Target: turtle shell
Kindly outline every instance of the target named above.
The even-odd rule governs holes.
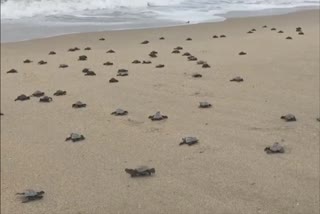
[[[128,111],[126,111],[122,109],[119,108],[117,109],[113,112],[110,114],[117,115],[124,115],[128,114]]]
[[[201,102],[200,101],[199,107],[202,108],[208,108],[212,106],[211,104],[205,101]]]
[[[296,121],[296,119],[295,115],[291,114],[287,114],[283,116],[281,116],[281,120],[282,119],[288,122]]]
[[[32,94],[32,96],[37,97],[45,96],[44,95],[45,93],[38,90],[36,91]]]
[[[79,108],[86,107],[86,104],[80,101],[78,101],[71,106],[74,108]]]
[[[190,137],[186,137],[182,138],[182,143],[181,141],[180,145],[185,144],[191,145],[197,143],[198,143],[198,139],[196,137],[188,136]]]

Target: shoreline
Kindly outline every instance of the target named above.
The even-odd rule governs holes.
[[[314,10],[319,10],[319,6],[300,6],[302,7],[282,8],[274,8],[258,10],[238,11],[230,11],[226,13],[220,14],[215,15],[220,16],[223,20],[210,21],[206,21],[198,23],[193,24],[179,23],[174,23],[169,24],[164,21],[159,23],[152,23],[147,26],[138,25],[134,25],[128,28],[124,27],[118,27],[114,29],[108,29],[109,27],[102,24],[90,24],[86,25],[80,24],[61,24],[56,26],[52,25],[48,27],[43,25],[39,26],[27,25],[24,23],[15,24],[1,23],[3,29],[1,32],[1,39],[0,44],[1,44],[30,41],[31,40],[43,39],[60,36],[66,35],[86,33],[105,32],[119,31],[132,30],[155,29],[160,28],[177,27],[181,26],[223,22],[229,19],[245,18],[252,17],[260,17],[273,16],[284,15],[303,11]],[[17,32],[6,35],[4,33],[8,27],[12,31],[10,26],[20,25],[19,28],[23,29],[26,34],[28,34],[30,38],[20,39],[16,38],[14,42],[7,39],[8,37],[12,38],[21,34],[18,29]],[[36,30],[40,30],[42,32],[50,32],[49,35],[39,34],[36,36],[32,35],[32,31]],[[105,28],[107,29],[98,30],[99,27]],[[59,31],[60,33],[53,34],[54,31]],[[63,31],[69,31],[69,32],[63,33]],[[70,32],[70,28],[74,31]]]
[[[8,214],[129,214],[213,214],[284,214],[319,213],[320,164],[319,101],[320,76],[319,47],[319,22],[320,10],[309,10],[285,15],[228,19],[223,22],[151,29],[116,31],[74,34],[20,42],[1,44],[1,158],[1,213]],[[45,192],[43,199],[23,204],[15,194],[26,189],[32,189]],[[131,178],[124,169],[140,166],[145,165],[156,169],[151,177]],[[30,95],[38,89],[54,100],[48,103],[39,102],[40,97],[33,97],[25,101],[14,101],[21,94]],[[264,149],[276,142],[283,146],[286,152],[278,154],[267,154]],[[199,142],[191,146],[180,145],[181,139],[188,136],[198,137]],[[85,140],[74,143],[65,140],[72,133],[84,134]],[[161,121],[151,121],[148,117],[158,111],[169,117]],[[286,122],[280,117],[290,113],[298,119],[294,122]],[[111,115],[118,107],[129,112],[122,116]],[[79,100],[88,105],[84,108],[76,109],[71,106]],[[205,101],[212,104],[211,108],[199,109],[199,103]],[[84,67],[94,71],[97,76],[86,76],[83,72]],[[190,52],[199,61],[189,61],[184,52]],[[119,69],[127,69],[129,76],[117,76]],[[53,96],[57,90],[67,91],[65,96]],[[151,64],[133,63],[134,60],[150,60]],[[171,53],[178,45],[183,48],[179,54]],[[201,59],[211,66],[206,68],[198,64]],[[238,76],[244,78],[242,82],[229,81]],[[157,57],[153,58],[148,55],[152,51],[158,51]],[[87,55],[87,61],[78,60],[81,55]],[[73,52],[67,51],[75,46],[81,50]],[[110,78],[116,78],[120,82],[110,83]],[[194,78],[194,73],[201,74],[202,78]],[[303,35],[295,30],[301,26]],[[6,73],[15,68],[18,73]],[[110,66],[103,65],[108,61],[113,62]],[[41,59],[48,64],[37,64]],[[55,51],[56,55],[49,55],[49,51]],[[147,39],[149,44],[140,44]],[[111,48],[116,53],[107,53]],[[27,58],[33,62],[24,63]],[[69,67],[60,68],[63,63]],[[240,51],[248,54],[239,55]]]

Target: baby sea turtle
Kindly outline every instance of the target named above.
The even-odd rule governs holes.
[[[106,52],[107,53],[115,53],[115,51],[111,49]]]
[[[175,50],[183,50],[183,47],[179,46],[178,46],[173,49]]]
[[[5,73],[17,73],[19,72],[15,69],[10,69],[10,70]]]
[[[253,32],[257,30],[254,28],[250,30],[253,31]]]
[[[23,101],[31,99],[29,98],[31,97],[24,95],[26,94],[22,94],[18,96],[15,100],[16,101]]]
[[[300,27],[296,27],[296,32],[298,32],[302,30],[302,28]]]
[[[149,55],[149,56],[153,58],[157,57],[158,52],[156,51],[151,51]]]
[[[197,61],[198,59],[194,56],[190,55],[192,56],[188,56],[188,60],[191,61]]]
[[[211,67],[208,63],[204,63],[202,66],[202,68],[210,68]]]
[[[238,82],[243,82],[244,81],[242,77],[238,76],[233,78],[229,81]]]
[[[118,72],[117,76],[128,76],[128,70],[126,69],[119,69]]]
[[[135,60],[131,63],[134,64],[140,64],[142,62],[138,60]]]
[[[152,62],[148,60],[147,61],[143,60],[142,64],[151,64]]]
[[[192,55],[188,52],[186,52],[181,55],[183,56],[190,56]]]
[[[111,115],[120,116],[127,115],[128,113],[129,112],[119,108],[117,109],[113,112],[112,111]]]
[[[226,38],[226,35],[220,35],[220,38]]]
[[[41,91],[38,90],[36,91],[32,94],[32,96],[37,97],[41,97],[45,95],[45,93]]]
[[[87,60],[87,56],[86,55],[83,55],[79,56],[78,60],[81,61],[86,61]]]
[[[164,37],[160,37],[159,40],[164,40],[165,38]]]
[[[102,65],[110,66],[114,65],[112,64],[114,63],[108,61],[106,62]]]
[[[72,142],[76,142],[84,140],[85,138],[83,135],[75,133],[71,133],[70,136],[65,139],[65,141],[70,141],[71,139]]]
[[[302,31],[297,34],[299,35],[304,35],[304,33]]]
[[[192,38],[187,38],[186,41],[192,41]]]
[[[213,106],[209,103],[205,101],[201,102],[200,101],[199,108],[209,108]]]
[[[67,51],[71,52],[74,52],[80,50],[78,47],[73,47],[75,48],[71,48]]]
[[[241,52],[240,51],[238,55],[246,55],[247,53],[242,51]]]
[[[72,108],[83,108],[87,106],[88,105],[80,101],[75,102],[77,103],[72,104]]]
[[[38,62],[39,65],[43,65],[48,63],[47,62],[42,60]]]
[[[85,76],[96,76],[96,73],[93,71],[89,70],[89,71],[85,73]]]
[[[109,83],[114,83],[119,82],[117,79],[113,78],[112,77],[109,81]]]
[[[150,41],[146,40],[142,42],[140,43],[142,44],[148,44],[149,42]]]
[[[280,118],[286,121],[287,122],[291,122],[296,121],[296,117],[292,114],[287,114],[280,117]]]
[[[50,50],[49,55],[56,55],[56,52],[55,51],[51,51]]]
[[[100,38],[99,41],[104,41],[106,39],[104,38]]]
[[[318,120],[316,121],[320,122],[320,117],[319,117],[315,119]]]
[[[175,49],[175,51],[174,49],[171,53],[175,54],[179,54],[180,52],[180,51]]]
[[[285,151],[283,146],[282,146],[277,142],[276,142],[271,146],[267,147],[263,150],[268,154],[279,153],[284,153]]]
[[[58,90],[52,95],[57,96],[62,96],[67,94],[67,92],[62,90]]]
[[[193,137],[189,136],[191,137],[186,137],[182,138],[182,143],[181,141],[179,145],[183,145],[185,144],[190,146],[199,142],[199,140],[195,137]]]
[[[24,63],[31,63],[32,61],[28,59],[27,59],[22,62]]]
[[[153,121],[156,121],[166,119],[169,117],[165,115],[162,115],[159,110],[158,112],[157,112],[153,115],[149,115],[151,116],[147,117]]]
[[[43,198],[43,194],[46,192],[42,191],[36,191],[29,189],[21,193],[16,193],[16,195],[18,195],[22,196],[22,203],[26,203],[32,201],[39,200]]]
[[[159,64],[154,67],[158,68],[162,68],[166,66],[163,64]]]
[[[42,96],[39,100],[39,102],[51,102],[53,99],[51,97],[45,96],[43,98]]]
[[[90,71],[90,69],[89,68],[85,68],[81,71],[84,73],[86,73]]]
[[[3,116],[4,115],[1,111],[0,114],[0,116]]]
[[[85,50],[91,50],[91,47],[87,47],[85,48],[83,49]]]
[[[142,166],[138,167],[134,169],[130,169],[126,168],[125,171],[127,173],[131,175],[131,177],[146,176],[150,176],[155,173],[155,169],[153,168],[152,168],[145,166]]]
[[[279,33],[285,33],[281,30],[279,31],[277,32]]]
[[[197,78],[201,78],[202,76],[202,75],[198,73],[194,73],[192,76],[192,77]]]
[[[252,31],[248,31],[247,34],[252,34],[253,32]]]
[[[262,26],[262,28],[267,28],[267,25],[263,25],[265,26]]]
[[[197,63],[198,65],[202,65],[206,63],[206,61],[201,60],[197,61]]]
[[[292,40],[293,38],[289,36],[285,38],[288,40]]]
[[[60,63],[59,68],[67,68],[69,66],[66,64],[61,64]]]
[[[271,28],[271,31],[276,31],[276,28]]]
[[[216,35],[215,35],[211,38],[220,38]]]

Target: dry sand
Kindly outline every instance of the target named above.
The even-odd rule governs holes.
[[[5,115],[1,117],[1,214],[184,214],[298,214],[319,214],[319,122],[315,120],[319,115],[319,9],[278,16],[231,19],[221,23],[213,23],[167,28],[69,35],[45,39],[1,45],[1,110]],[[37,90],[42,90],[51,96],[58,89],[67,90],[67,96],[53,97],[53,103],[39,103],[37,98],[22,102],[13,102],[21,93],[30,94]],[[19,202],[14,193],[28,188],[46,191],[44,200],[24,204]],[[124,168],[145,165],[155,167],[157,173],[152,177],[132,178],[124,172]],[[208,62],[212,68],[204,69],[179,54],[171,54],[172,48],[180,46],[200,59]],[[287,148],[284,154],[268,155],[262,150],[277,141]],[[181,138],[190,135],[196,136],[201,140],[197,146],[178,146]],[[78,143],[64,142],[70,132],[78,132],[85,135],[86,140]],[[129,77],[117,77],[120,81],[114,84],[107,82],[120,68],[129,69]],[[147,117],[158,110],[170,117],[167,121],[151,122]],[[280,115],[294,113],[299,121],[290,123],[280,120]],[[116,117],[109,114],[119,107],[129,111],[128,116]],[[85,67],[92,68],[98,75],[93,77],[85,77],[81,71]],[[86,109],[72,109],[70,105],[79,100],[88,104]],[[209,109],[198,109],[199,101],[210,101],[214,106]],[[150,65],[130,64],[135,59],[153,61]],[[235,76],[242,76],[245,82],[239,83],[228,81]],[[151,50],[159,51],[158,58],[150,59],[148,55]],[[204,77],[197,79],[191,78],[193,72],[200,72]],[[88,61],[76,61],[81,54],[88,55]],[[82,51],[66,52],[70,47],[79,46]],[[305,35],[298,35],[294,29],[300,25]],[[227,38],[212,39],[215,34],[226,34]],[[11,68],[18,69],[18,74],[5,74]],[[48,65],[37,65],[38,60],[48,60]],[[114,61],[114,66],[102,66],[105,61]],[[62,70],[57,67],[64,62],[70,67]],[[271,27],[283,30],[283,34],[271,31]],[[245,33],[252,28],[258,29],[253,35]],[[106,54],[107,49],[115,49],[116,54]],[[31,64],[21,63],[26,58],[33,60]],[[165,64],[165,68],[156,69],[155,64]],[[52,50],[58,52],[54,57],[47,54]],[[238,56],[239,51],[247,52],[247,56]],[[142,40],[150,40],[149,44],[141,45]],[[92,47],[92,51],[83,51],[86,46]],[[286,36],[292,36],[294,40],[286,40]],[[105,37],[106,41],[99,41],[99,37]],[[184,41],[188,37],[192,37],[193,41]],[[167,39],[158,40],[162,35]],[[269,25],[265,30],[262,26]]]

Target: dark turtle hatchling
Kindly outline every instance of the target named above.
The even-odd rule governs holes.
[[[52,95],[57,96],[62,96],[67,94],[67,92],[62,90],[58,90]]]
[[[112,111],[111,115],[120,116],[127,115],[128,113],[129,112],[119,108],[117,109],[113,112]]]
[[[186,41],[192,41],[192,38],[187,38]]]
[[[43,194],[46,192],[42,191],[36,191],[29,189],[24,192],[20,193],[17,193],[15,194],[21,196],[22,202],[22,203],[26,203],[32,201],[39,200],[43,198]]]
[[[254,33],[251,31],[246,32],[249,34],[250,34]]]
[[[268,154],[281,153],[283,153],[285,152],[283,145],[282,147],[278,142],[276,142],[271,146],[267,147],[263,150]]]
[[[78,61],[86,61],[87,60],[87,56],[85,55],[81,55],[80,57],[79,55]]]
[[[125,171],[127,173],[131,175],[131,177],[148,176],[150,176],[155,173],[155,169],[153,168],[152,168],[145,166],[142,166],[138,167],[134,169],[130,169],[126,168]]]
[[[107,53],[115,53],[115,51],[111,49],[106,52]]]
[[[23,94],[21,95],[20,95],[14,100],[17,101],[23,101],[31,99],[30,98],[30,97]]]
[[[59,68],[67,68],[69,66],[66,64],[61,64],[60,63]]]
[[[198,59],[194,56],[190,55],[192,56],[188,56],[188,60],[191,61],[197,61]]]
[[[192,77],[197,78],[201,78],[203,76],[201,74],[197,73],[196,73],[192,75]]]
[[[89,68],[85,68],[81,71],[84,73],[86,73],[90,71],[90,69]]]
[[[38,62],[39,65],[43,65],[48,63],[47,62],[42,60]]]
[[[91,50],[91,47],[87,47],[85,48],[83,49],[85,50]]]
[[[157,57],[158,52],[156,51],[151,51],[149,55],[150,57],[155,58]]]
[[[165,40],[165,38],[164,37],[160,37],[159,40]]]
[[[84,140],[85,138],[83,135],[75,133],[71,133],[70,136],[65,139],[65,141],[70,141],[71,139],[72,142],[76,142]]]
[[[206,61],[201,60],[197,61],[197,63],[198,65],[202,65],[206,63]]]
[[[175,50],[183,50],[183,47],[179,46],[178,46],[173,49]]]
[[[52,51],[51,52],[50,50],[49,55],[56,55],[56,52]]]
[[[53,99],[51,97],[45,96],[43,98],[42,96],[39,100],[39,102],[51,102]]]
[[[242,77],[238,76],[233,78],[229,81],[236,82],[243,82],[244,81]]]
[[[112,77],[109,81],[109,83],[114,83],[119,82],[117,79],[113,78]]]
[[[159,64],[154,67],[158,68],[164,68],[166,66],[163,64]]]
[[[262,26],[262,28],[267,28],[267,25],[263,25],[265,26]]]
[[[72,104],[72,108],[84,108],[88,105],[80,101],[75,102],[77,103]]]
[[[320,122],[320,117],[319,117],[315,119],[318,120],[316,121]]]
[[[226,35],[220,35],[220,38],[226,38]]]
[[[183,56],[190,56],[192,55],[188,52],[186,52],[181,55]]]
[[[140,64],[142,62],[138,60],[134,60],[133,62],[132,60],[132,64]]]
[[[114,63],[108,61],[106,62],[102,65],[108,66],[112,66],[113,64]]]
[[[45,93],[41,91],[38,90],[34,92],[31,96],[36,97],[41,97],[45,95]]]
[[[291,122],[296,121],[296,117],[292,114],[287,114],[280,117],[280,118],[286,121],[287,122]]]
[[[289,36],[285,38],[288,40],[292,40],[293,38]]]
[[[304,35],[304,33],[302,31],[297,34],[299,35]]]
[[[89,70],[89,71],[85,73],[85,76],[96,76],[96,73],[93,71]]]
[[[271,28],[271,31],[276,31],[276,28]]]
[[[143,60],[142,64],[151,64],[152,62],[148,60],[147,61]]]
[[[10,70],[6,72],[8,73],[17,73],[19,72],[15,69],[10,69]]]
[[[285,33],[281,30],[279,31],[277,32],[279,33]]]
[[[242,51],[241,52],[240,51],[238,55],[246,55],[247,53]]]
[[[32,61],[28,59],[27,59],[22,62],[24,63],[31,63]]]
[[[253,32],[257,30],[253,28],[253,29],[250,30],[253,31]]]
[[[181,141],[179,145],[183,145],[185,144],[190,146],[199,142],[199,140],[195,137],[186,137],[182,138],[182,143]]]
[[[179,54],[180,52],[180,51],[175,49],[175,51],[174,49],[171,53],[175,54]]]
[[[0,114],[0,116],[3,116],[4,115],[1,111]]]
[[[150,41],[146,40],[142,42],[140,43],[142,44],[148,44],[149,42]]]
[[[296,32],[298,32],[302,30],[302,28],[300,27],[296,27]]]
[[[159,110],[158,112],[157,112],[153,115],[149,115],[151,116],[147,117],[153,121],[156,121],[166,119],[169,117],[165,115],[162,115]]]
[[[201,102],[200,101],[199,108],[209,108],[213,106],[209,103],[205,101]]]
[[[117,76],[128,76],[128,70],[126,69],[119,69],[118,72]]]
[[[220,38],[216,35],[215,35],[211,38]]]
[[[103,41],[105,40],[105,38],[101,38],[98,40]]]
[[[202,68],[210,68],[211,67],[208,63],[204,63],[202,66]]]
[[[74,52],[80,50],[78,47],[76,47],[68,49],[69,52]]]

